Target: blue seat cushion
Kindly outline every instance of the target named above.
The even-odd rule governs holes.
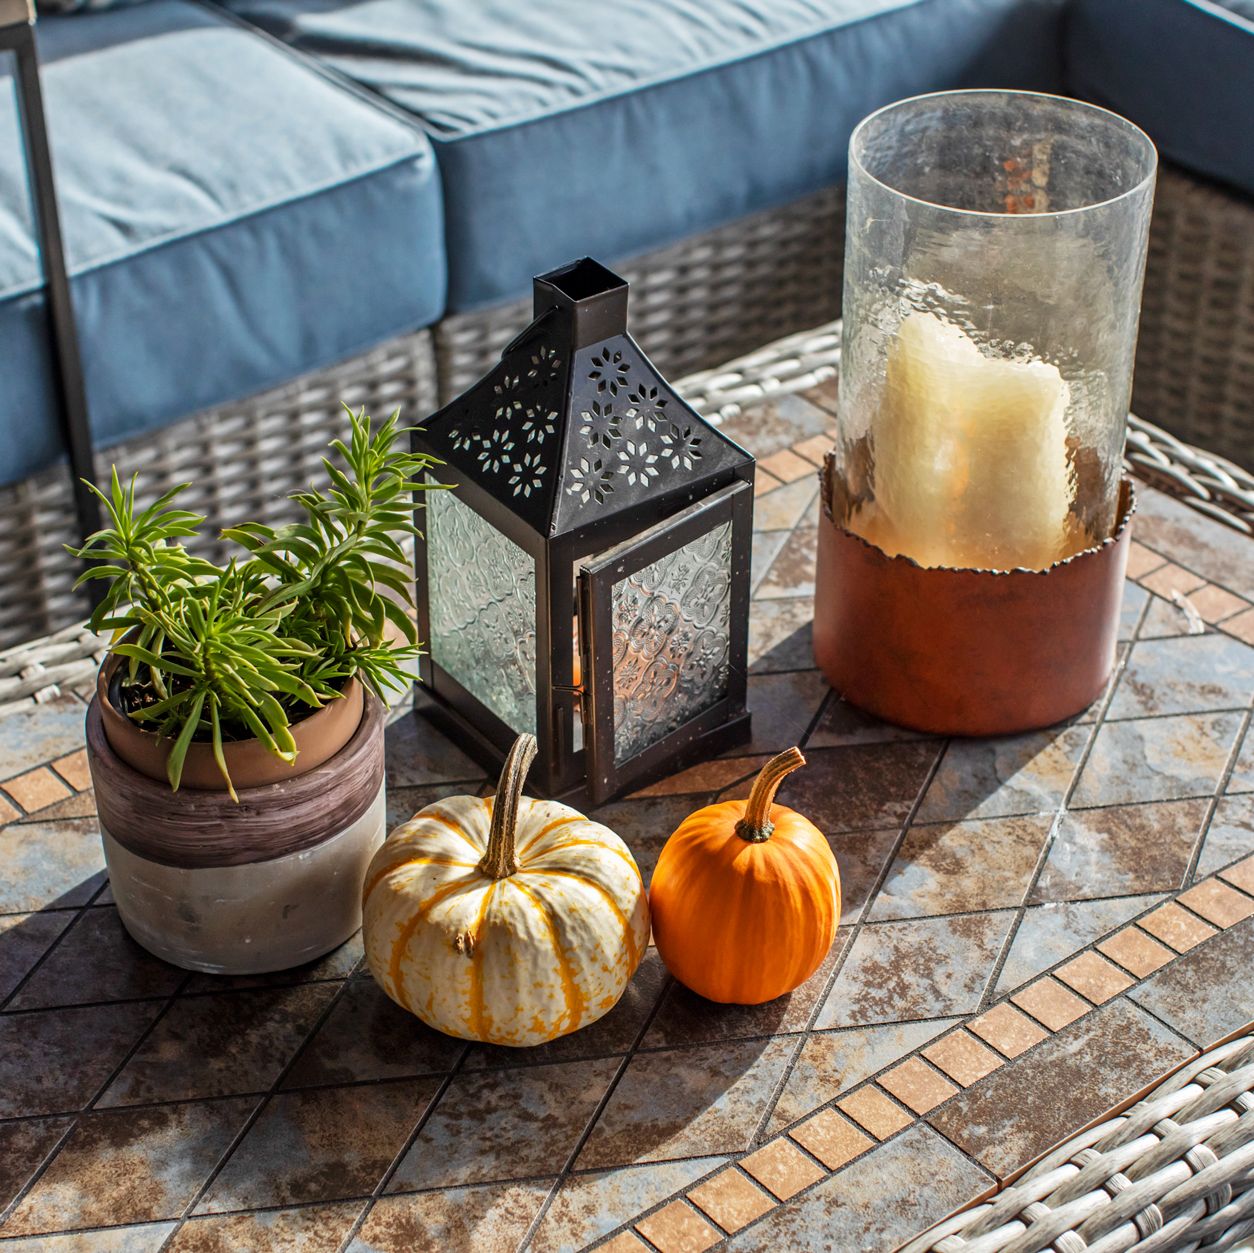
[[[1061,0],[544,0],[377,0],[349,5],[333,0],[227,0],[234,10],[420,118],[435,143],[444,182],[452,310],[474,309],[523,292],[531,276],[581,254],[617,259],[805,195],[843,178],[849,132],[865,113],[896,98],[941,88],[980,85],[1057,89],[1060,81]]]
[[[229,16],[178,0],[154,0],[133,8],[43,19],[37,27],[46,107],[94,433],[102,447],[198,410],[247,396],[439,318],[446,298],[442,206],[432,147],[420,129]],[[60,453],[42,283],[20,148],[10,139],[0,144],[0,449],[0,482],[11,482],[53,462]],[[0,136],[15,136],[13,84],[0,80]]]
[[[1120,112],[1145,129],[1164,155],[1185,167],[1254,195],[1254,0],[1076,0],[1066,22],[1066,73],[1070,92]]]

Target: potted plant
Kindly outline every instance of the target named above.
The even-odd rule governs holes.
[[[407,687],[419,646],[411,615],[410,566],[400,542],[414,530],[413,507],[432,459],[411,451],[396,414],[376,429],[364,412],[350,414],[351,440],[333,442],[324,485],[292,495],[304,518],[277,529],[252,521],[221,533],[242,552],[222,566],[194,556],[182,545],[206,520],[175,505],[182,484],[142,510],[136,503],[136,479],[123,487],[115,467],[108,493],[93,488],[107,510],[108,524],[74,553],[93,564],[79,579],[108,584],[90,625],[113,636],[87,716],[87,747],[113,895],[127,930],[152,953],[186,968],[222,973],[268,972],[309,961],[345,941],[359,926],[363,870],[386,833],[383,734],[387,690]]]

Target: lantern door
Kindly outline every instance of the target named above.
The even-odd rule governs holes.
[[[583,563],[578,570],[584,683],[584,738],[589,792],[596,803],[633,784],[678,768],[706,749],[717,751],[709,738],[724,730],[745,729],[746,660],[752,487],[739,481],[653,527],[649,531]]]

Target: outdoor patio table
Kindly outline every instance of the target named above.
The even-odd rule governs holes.
[[[814,669],[810,641],[819,462],[832,441],[831,379],[729,415],[724,427],[758,456],[749,686],[753,741],[593,812],[629,843],[647,880],[662,844],[686,813],[719,797],[740,796],[766,755],[798,743],[809,759],[780,796],[827,833],[842,869],[844,910],[838,939],[819,971],[789,998],[749,1009],[705,1003],[672,981],[651,949],[620,1004],[591,1028],[523,1053],[465,1044],[431,1032],[385,999],[364,968],[358,938],[310,967],[279,975],[224,979],[182,972],[151,958],[126,937],[110,899],[81,742],[85,683],[0,718],[0,1145],[0,1234],[18,1249],[219,1249],[662,1250],[892,1249],[1002,1188],[1074,1132],[1108,1118],[1254,1020],[1254,732],[1254,545],[1247,536],[1142,485],[1115,676],[1099,702],[1065,725],[1007,739],[964,741],[927,737],[879,723],[839,700]],[[489,787],[481,769],[405,709],[388,729],[389,808],[396,823],[437,797]],[[1190,1144],[1176,1151],[1184,1179],[1221,1158]],[[1215,1087],[1235,1126],[1238,1092]]]

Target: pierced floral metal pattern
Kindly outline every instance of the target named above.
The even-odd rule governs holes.
[[[516,732],[536,732],[536,603],[534,562],[531,556],[493,528],[449,490],[426,494],[427,584],[431,659]]]
[[[616,763],[623,763],[725,698],[729,687],[732,525],[726,522],[614,585],[611,593],[612,659],[614,678],[614,749]]]

